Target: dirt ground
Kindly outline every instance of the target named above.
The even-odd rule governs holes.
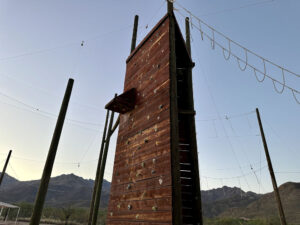
[[[15,225],[15,221],[8,221],[6,222],[0,222],[0,225]],[[29,222],[17,222],[17,225],[29,225]],[[47,225],[45,224],[39,224],[42,225]]]

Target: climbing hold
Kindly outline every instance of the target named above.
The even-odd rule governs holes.
[[[156,159],[155,158],[152,160],[154,164],[155,162],[156,164]]]
[[[150,140],[146,139],[145,138],[144,143],[148,143],[149,141]]]
[[[145,163],[143,162],[142,161],[141,165],[144,169],[145,166]]]
[[[164,108],[163,107],[162,103],[161,106],[160,104],[158,108],[160,109]]]
[[[145,195],[146,195],[146,191],[144,191],[141,196],[141,199],[144,199]]]
[[[132,209],[132,205],[128,205],[128,210],[131,210]]]
[[[127,190],[130,190],[131,188],[131,184],[128,184],[127,186]]]
[[[158,207],[157,206],[153,206],[152,209],[153,211],[157,211]]]
[[[151,174],[155,174],[156,172],[157,171],[153,170],[152,169]]]
[[[162,185],[163,181],[161,177],[159,180],[159,184]]]

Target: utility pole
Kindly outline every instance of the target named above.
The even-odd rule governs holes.
[[[97,168],[96,175],[93,192],[90,208],[88,223],[88,225],[91,225],[92,221],[92,216],[93,216],[95,200],[96,192],[97,190],[100,177],[100,175],[101,163],[103,155],[103,151],[105,143],[106,135],[107,131],[107,127],[109,115],[109,110],[107,110],[106,118],[105,123],[105,125],[103,133],[101,146],[100,150],[100,154],[99,156]]]
[[[7,157],[3,170],[0,177],[0,187],[2,182],[2,181],[6,172],[6,169],[9,162],[11,156],[12,150],[10,150]]]
[[[118,117],[114,125],[115,126],[109,125],[109,129],[107,134],[107,126],[109,114],[109,111],[107,111],[105,126],[103,134],[98,163],[95,182],[93,192],[92,199],[90,207],[89,217],[88,221],[88,225],[95,224],[97,223],[97,219],[99,206],[100,202],[102,187],[104,172],[106,160],[106,156],[105,155],[105,160],[103,162],[103,157],[104,150],[107,155],[107,152],[111,135],[112,135],[118,126],[120,121],[120,116],[118,116]],[[131,46],[131,53],[133,52],[136,47],[136,45],[138,26],[139,16],[135,14],[133,32]],[[112,124],[112,118],[110,120]],[[103,167],[102,163],[104,163]]]
[[[287,225],[285,216],[281,200],[279,191],[277,185],[276,178],[274,173],[272,164],[268,149],[267,143],[266,141],[262,123],[261,121],[260,114],[258,108],[256,108],[256,112],[259,125],[262,139],[266,157],[270,174],[274,191],[274,194],[277,202],[281,225]]]
[[[111,112],[110,121],[109,123],[107,136],[105,140],[105,145],[101,161],[100,173],[96,191],[94,203],[94,207],[93,212],[91,225],[95,225],[97,224],[99,205],[100,207],[100,202],[102,187],[104,174],[107,156],[108,151],[109,147],[110,139],[112,135],[112,129],[114,117],[114,112]]]
[[[138,28],[138,23],[139,19],[138,15],[135,15],[134,24],[132,39],[131,48],[131,52],[133,52],[133,51],[136,47],[137,32]]]
[[[63,100],[59,114],[54,132],[49,150],[43,173],[40,184],[38,193],[36,197],[33,212],[30,223],[30,225],[39,225],[41,217],[46,196],[51,175],[54,162],[62,130],[71,94],[74,81],[73,79],[69,79],[65,94]]]
[[[192,159],[193,169],[195,174],[194,179],[194,183],[195,203],[196,207],[194,207],[194,215],[197,215],[197,221],[199,221],[199,225],[203,225],[202,201],[201,196],[201,190],[200,183],[198,155],[197,144],[196,133],[195,118],[195,114],[190,114],[188,117],[190,133],[191,133],[191,147]],[[187,68],[187,80],[188,86],[187,97],[188,109],[193,112],[195,112],[194,106],[193,89],[193,85],[192,72],[194,62],[191,66]],[[186,35],[186,42],[187,50],[191,58],[192,58],[191,46],[190,21],[188,17],[187,17],[185,21]]]

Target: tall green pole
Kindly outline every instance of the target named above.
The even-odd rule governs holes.
[[[110,139],[112,134],[112,129],[114,116],[114,112],[111,113],[107,136],[105,140],[105,146],[101,163],[100,174],[96,192],[95,196],[93,213],[92,220],[92,225],[96,225],[97,224],[99,205],[100,207],[100,202],[102,187],[103,179],[105,168],[108,150],[109,148]]]
[[[258,108],[256,108],[256,112],[260,130],[264,148],[267,161],[270,174],[274,191],[274,193],[276,200],[278,208],[281,224],[282,225],[287,225],[287,224],[283,208],[281,200],[279,191],[277,185],[276,178],[274,173],[272,164],[268,148],[264,132],[263,127],[261,120],[260,115]]]
[[[136,47],[137,34],[138,26],[138,22],[139,18],[138,15],[135,15],[134,23],[133,32],[131,46],[131,52],[133,52],[133,51]]]
[[[101,146],[100,151],[97,168],[96,175],[93,192],[90,208],[88,223],[88,225],[90,225],[92,221],[92,217],[94,209],[95,199],[97,189],[100,176],[101,161],[102,161],[103,152],[105,141],[107,129],[108,120],[109,116],[109,110],[107,110],[106,118],[105,123],[105,125],[103,133]]]
[[[3,170],[0,177],[0,186],[1,186],[3,178],[4,178],[6,171],[7,166],[9,162],[11,156],[12,150],[10,150],[7,157]]]
[[[59,142],[67,110],[71,94],[74,81],[73,79],[69,79],[65,94],[63,100],[59,114],[54,132],[51,143],[46,161],[44,168],[42,177],[38,192],[36,197],[32,216],[31,218],[30,225],[39,225],[42,214],[44,204],[47,192],[51,174]]]
[[[197,215],[197,223],[199,220],[199,225],[203,225],[202,204],[201,194],[200,177],[199,168],[198,155],[197,144],[196,133],[195,118],[195,114],[190,114],[192,115],[188,115],[188,118],[190,126],[189,127],[191,135],[191,150],[193,165],[194,177],[195,203],[196,206],[194,210],[194,215]],[[188,106],[189,110],[194,111],[193,84],[192,74],[192,70],[193,64],[188,67],[187,75],[187,79],[188,89],[187,94],[188,94],[187,98]],[[185,22],[186,32],[186,42],[187,50],[191,58],[192,53],[191,51],[190,26],[190,22],[188,17],[187,17]]]

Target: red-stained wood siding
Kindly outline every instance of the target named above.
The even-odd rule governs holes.
[[[169,60],[170,56],[169,43],[169,17],[164,17],[139,46],[135,50],[131,55],[127,61],[127,67],[124,88],[124,92],[136,87],[137,93],[137,99],[135,109],[127,113],[120,116],[120,122],[114,166],[109,205],[106,224],[109,225],[162,225],[172,224],[172,190],[171,167],[170,138],[170,89]]]

